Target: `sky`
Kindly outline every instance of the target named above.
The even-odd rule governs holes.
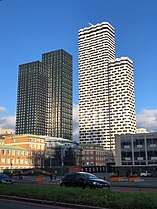
[[[78,44],[78,30],[85,27],[89,26],[89,23],[95,24],[103,22],[109,22],[115,29],[116,57],[126,56],[133,60],[134,68],[135,101],[137,121],[137,127],[141,127],[145,128],[149,131],[157,131],[157,83],[156,81],[157,75],[157,1],[156,0],[65,0],[1,0],[0,3],[0,129],[15,129],[15,122],[17,95],[18,73],[18,65],[37,60],[41,60],[42,53],[62,49],[73,55],[73,130],[74,140],[77,140],[78,134]]]

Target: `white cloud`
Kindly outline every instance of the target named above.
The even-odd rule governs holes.
[[[150,132],[155,131],[157,131],[157,109],[153,110],[149,110],[146,109],[142,110],[139,114],[138,113],[136,117],[137,123],[137,128],[143,128],[148,129],[146,130]]]
[[[73,140],[78,142],[79,140],[79,105],[78,104],[74,104],[73,107]]]
[[[0,106],[0,113],[7,111],[6,110],[6,108],[2,106]]]
[[[5,116],[1,117],[0,115],[0,129],[8,129],[15,130],[15,116]]]
[[[14,131],[15,129],[15,116],[6,116],[3,114],[2,113],[6,112],[6,108],[1,106],[0,107],[0,129],[10,129]]]

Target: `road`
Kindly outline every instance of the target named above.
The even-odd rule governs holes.
[[[121,187],[123,186],[117,187],[118,186],[114,187],[111,187],[112,192],[113,191],[122,192],[150,192],[157,193],[157,188],[146,188],[138,187],[140,188],[132,187]]]
[[[113,191],[128,192],[126,191],[133,192],[157,192],[157,177],[150,177],[148,178],[143,178],[143,181],[135,182],[125,182],[127,181],[121,182],[111,182],[111,190]],[[58,177],[57,180],[50,183],[49,178],[50,177],[44,177],[44,181],[40,183],[39,182],[35,182],[35,177],[29,176],[27,178],[26,176],[23,180],[15,179],[15,183],[27,184],[30,183],[33,185],[41,185],[45,186],[54,185],[59,185],[59,179],[61,179],[61,177]]]
[[[34,209],[49,209],[47,208],[56,209],[68,209],[64,207],[52,206],[43,204],[33,203],[21,201],[13,200],[4,199],[0,199],[0,209],[31,209],[29,208]]]

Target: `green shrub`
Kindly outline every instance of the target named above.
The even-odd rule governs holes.
[[[90,190],[75,188],[68,188],[49,185],[23,185],[19,184],[9,185],[2,185],[1,183],[0,188],[0,195],[6,195],[22,197],[28,198],[45,200],[57,202],[64,202],[69,203],[86,205],[93,206],[120,209],[157,209],[157,195],[156,193],[130,192],[116,192],[106,189]]]

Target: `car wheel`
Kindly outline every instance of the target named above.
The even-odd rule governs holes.
[[[91,186],[90,185],[86,185],[85,188],[87,189],[91,189]]]
[[[66,184],[64,183],[59,186],[63,187],[66,187]]]

